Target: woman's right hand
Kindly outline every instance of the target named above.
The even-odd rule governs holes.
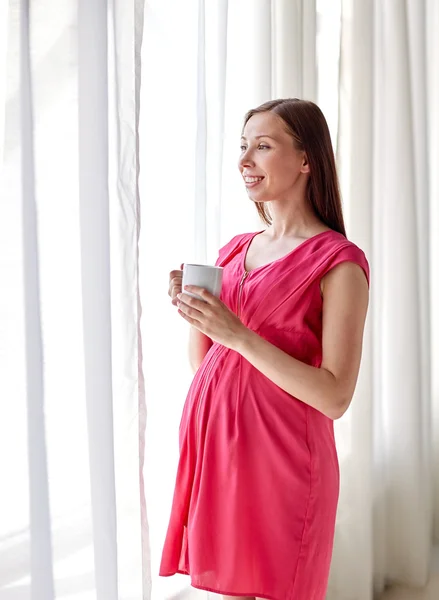
[[[171,298],[173,306],[176,306],[178,300],[176,296],[182,292],[183,264],[181,266],[181,270],[174,270],[170,272],[169,277],[169,287],[168,294]]]
[[[191,326],[190,328],[189,343],[189,360],[194,374],[200,366],[212,344],[212,340],[195,328]],[[177,294],[182,292],[183,269],[184,265],[182,264],[180,270],[174,270],[169,273],[169,287],[168,294],[171,298],[173,306],[176,306],[178,301]]]

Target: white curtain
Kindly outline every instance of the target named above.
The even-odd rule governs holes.
[[[141,125],[141,193],[155,198],[150,226],[140,245],[145,308],[151,319],[142,323],[146,334],[157,343],[146,347],[148,373],[146,379],[149,413],[147,482],[151,527],[153,599],[183,597],[189,581],[182,576],[160,581],[156,576],[170,507],[177,454],[177,429],[190,376],[186,355],[186,329],[166,296],[168,272],[186,261],[214,261],[218,247],[236,233],[262,228],[240,184],[236,163],[242,117],[248,109],[274,97],[298,96],[317,101],[327,116],[337,151],[349,237],[366,251],[372,267],[371,307],[366,329],[363,360],[357,391],[351,409],[336,426],[342,482],[328,600],[368,600],[391,581],[423,586],[428,576],[432,539],[433,512],[438,520],[438,493],[433,506],[432,447],[438,464],[438,378],[432,377],[436,403],[432,402],[430,366],[438,348],[438,317],[429,308],[438,297],[438,183],[433,161],[438,158],[438,121],[433,109],[438,102],[437,52],[438,2],[411,1],[387,2],[364,0],[316,1],[256,0],[237,2],[197,0],[182,6],[178,1],[151,0],[148,4],[142,70],[155,93],[151,95],[144,86]],[[193,597],[206,597],[204,593],[192,592]]]
[[[140,348],[137,245],[139,232],[137,129],[139,101],[139,69],[143,1],[42,0],[36,3],[13,0],[1,3],[0,86],[0,272],[2,287],[0,298],[0,372],[1,390],[0,441],[0,477],[2,484],[0,519],[0,599],[5,600],[47,600],[65,598],[112,600],[148,598],[150,586],[148,536],[142,477],[145,417]]]
[[[433,115],[433,97],[437,99],[437,81],[433,77],[432,53],[438,38],[426,30],[430,19],[437,19],[438,3],[343,0],[340,81],[340,121],[338,153],[349,235],[364,248],[371,260],[372,271],[371,308],[369,314],[361,373],[355,400],[345,423],[340,423],[339,434],[346,449],[343,462],[342,489],[329,597],[339,600],[367,600],[389,582],[421,586],[428,582],[433,534],[432,448],[437,447],[437,431],[431,429],[433,407],[430,370],[434,349],[430,339],[437,334],[437,326],[431,330],[430,305],[434,281],[432,265],[438,261],[437,245],[430,244],[429,215],[437,215],[438,195],[434,193],[433,154],[437,138],[427,136]],[[436,499],[435,517],[439,516]]]
[[[431,343],[432,355],[431,360],[433,419],[432,418],[433,450],[434,498],[434,513],[435,539],[439,541],[439,370],[437,366],[439,362],[439,312],[436,308],[439,304],[439,170],[434,166],[439,164],[439,113],[437,109],[439,105],[439,73],[436,67],[439,56],[439,42],[436,34],[439,29],[439,3],[435,0],[429,0],[427,4],[427,54],[429,58],[427,69],[428,112],[429,117],[428,130],[429,157],[430,215],[430,272],[431,280],[430,295],[431,317]]]
[[[338,154],[349,237],[367,252],[372,268],[371,301],[360,380],[351,410],[336,426],[342,483],[328,600],[367,600],[391,580],[420,585],[427,579],[434,518],[439,536],[439,378],[434,367],[439,358],[439,320],[434,310],[439,298],[439,184],[436,166],[439,158],[439,79],[437,75],[439,11],[438,1],[318,0],[191,0],[148,0],[143,21],[143,0],[45,0],[35,3],[12,1],[0,3],[0,303],[0,477],[5,487],[0,499],[0,600],[35,600],[67,597],[77,600],[180,599],[189,593],[187,577],[157,578],[158,565],[171,504],[178,449],[178,424],[191,375],[186,357],[187,327],[167,298],[168,272],[186,261],[214,262],[219,246],[237,233],[262,228],[241,184],[236,165],[242,119],[247,110],[271,98],[296,95],[317,101],[327,116]],[[140,197],[142,201],[142,233],[140,237]]]

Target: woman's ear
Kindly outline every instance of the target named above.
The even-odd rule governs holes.
[[[301,169],[301,173],[305,174],[309,174],[310,172],[310,168],[307,156],[305,153],[303,156]]]

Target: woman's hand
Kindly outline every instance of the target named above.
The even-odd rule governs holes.
[[[177,295],[182,292],[182,286],[183,270],[172,270],[169,275],[169,284],[168,295],[171,297],[173,306],[177,306]],[[180,268],[183,269],[183,263]]]
[[[249,331],[242,323],[236,315],[220,300],[206,290],[196,286],[186,286],[184,290],[201,296],[202,300],[194,298],[184,293],[179,293],[177,305],[181,316],[193,326],[214,341],[222,345],[234,350],[242,339]]]

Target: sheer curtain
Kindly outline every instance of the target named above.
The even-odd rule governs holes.
[[[433,427],[433,463],[434,485],[434,511],[435,539],[439,541],[439,371],[435,366],[439,364],[439,313],[436,309],[439,303],[439,171],[434,166],[439,164],[439,115],[436,108],[439,102],[439,74],[435,66],[439,57],[439,45],[436,34],[439,27],[439,3],[434,0],[429,0],[427,4],[427,53],[430,58],[427,65],[427,81],[429,120],[429,133],[428,140],[430,168],[429,172],[430,200],[430,268],[431,281],[430,294],[431,318],[431,338],[432,358],[431,362],[433,415],[432,423]]]
[[[433,114],[431,99],[437,98],[437,79],[432,78],[432,58],[437,39],[427,33],[427,23],[437,18],[437,4],[423,2],[379,3],[344,0],[342,4],[342,36],[341,41],[339,158],[349,234],[366,250],[371,259],[373,275],[372,297],[360,380],[344,433],[348,437],[350,450],[344,460],[344,474],[333,566],[332,593],[337,600],[356,598],[365,600],[389,581],[421,586],[428,580],[433,535],[432,520],[438,517],[437,504],[433,516],[432,465],[432,448],[437,447],[437,431],[431,429],[434,404],[432,400],[430,367],[436,354],[430,338],[437,335],[437,326],[431,329],[430,309],[435,271],[430,266],[437,263],[437,246],[430,243],[429,216],[437,213],[438,194],[433,194],[434,176],[432,171],[436,139],[428,134]]]
[[[168,272],[186,261],[214,262],[219,246],[237,233],[262,228],[241,184],[236,166],[242,117],[248,109],[276,96],[299,96],[318,101],[328,119],[338,154],[349,237],[365,249],[372,265],[372,298],[359,383],[352,407],[336,428],[343,479],[328,600],[367,600],[389,580],[421,585],[428,575],[433,519],[439,524],[439,399],[437,370],[439,329],[435,308],[438,298],[438,125],[439,82],[437,74],[439,10],[436,0],[381,3],[376,0],[297,0],[215,0],[148,0],[143,21],[143,0],[42,0],[38,3],[14,0],[0,4],[0,325],[1,416],[0,421],[0,476],[5,488],[0,500],[0,598],[6,600],[52,598],[147,599],[159,600],[187,595],[188,578],[159,579],[156,575],[171,502],[178,451],[178,423],[191,376],[186,357],[187,327],[167,298]],[[142,201],[142,233],[140,237],[140,197]],[[146,399],[149,408],[145,439]]]
[[[145,410],[140,363],[137,252],[139,221],[137,182],[137,124],[142,2],[46,0],[36,3],[12,1],[1,3],[0,88],[1,177],[0,182],[0,271],[3,291],[0,296],[0,379],[1,383],[0,476],[3,485],[0,503],[0,598],[8,600],[65,598],[119,600],[149,597],[148,539],[142,476]]]
[[[299,96],[318,101],[328,119],[338,157],[349,237],[367,252],[372,268],[371,306],[366,330],[363,362],[353,407],[336,426],[342,478],[334,555],[328,600],[369,600],[391,580],[422,586],[428,576],[432,537],[433,513],[438,517],[437,496],[433,512],[432,467],[432,447],[438,448],[437,409],[431,398],[430,364],[437,351],[437,319],[434,312],[430,321],[430,301],[437,298],[437,276],[431,265],[437,264],[437,175],[431,167],[438,155],[436,106],[438,90],[433,58],[437,55],[437,1],[382,3],[371,0],[342,0],[333,3],[277,0],[194,2],[182,6],[178,1],[148,1],[142,71],[154,94],[143,88],[141,126],[141,194],[151,196],[148,230],[141,242],[142,285],[147,316],[142,326],[154,345],[145,344],[149,413],[147,478],[151,529],[153,599],[183,596],[189,580],[179,577],[159,581],[156,576],[170,506],[177,456],[177,431],[182,407],[191,376],[186,359],[186,329],[166,297],[168,272],[186,261],[214,261],[218,247],[236,233],[262,228],[241,186],[236,166],[241,123],[245,110],[273,97]],[[437,374],[433,380],[437,403]]]

